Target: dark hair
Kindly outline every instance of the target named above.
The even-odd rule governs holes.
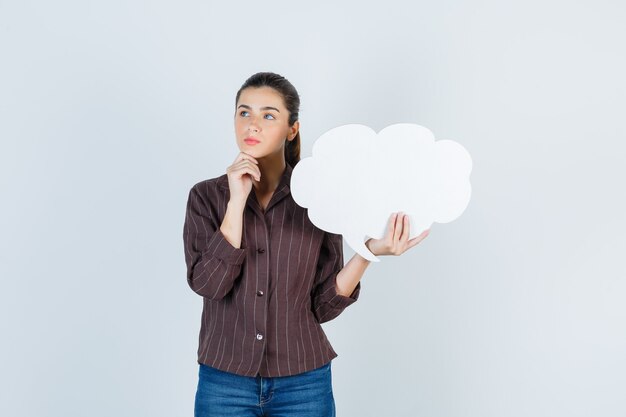
[[[291,126],[298,120],[300,101],[299,95],[295,88],[287,79],[280,75],[272,72],[258,72],[247,79],[240,88],[236,95],[235,105],[236,105],[243,90],[249,87],[257,88],[260,87],[270,87],[277,91],[282,97],[289,114],[288,124]],[[300,133],[299,128],[296,137],[290,141],[285,138],[285,162],[294,167],[300,160]]]

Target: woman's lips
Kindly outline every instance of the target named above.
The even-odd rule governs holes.
[[[253,139],[244,139],[244,142],[249,145],[255,145],[259,143],[261,143],[257,140]]]

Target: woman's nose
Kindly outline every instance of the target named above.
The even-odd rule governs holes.
[[[251,123],[249,126],[249,131],[258,132],[258,128],[256,124],[257,123]]]

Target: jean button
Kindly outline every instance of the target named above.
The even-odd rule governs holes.
[[[259,334],[256,335],[256,337],[258,340],[262,340],[263,339],[263,335],[259,333]]]

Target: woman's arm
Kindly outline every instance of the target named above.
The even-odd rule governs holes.
[[[231,199],[227,204],[226,212],[223,220],[220,229],[227,241],[235,248],[240,248],[241,244],[243,228],[243,215],[245,207],[245,201],[239,201]]]
[[[183,231],[185,258],[187,266],[187,281],[192,290],[203,297],[216,300],[222,299],[233,287],[235,279],[240,275],[246,255],[247,249],[241,247],[241,234],[243,209],[229,203],[225,217],[221,224],[218,224],[217,219],[213,218],[208,207],[211,201],[217,201],[217,196],[205,182],[206,191],[201,195],[196,186],[191,189],[188,200]],[[209,201],[202,201],[205,197]]]
[[[340,315],[345,308],[357,301],[360,291],[360,285],[358,281],[352,292],[347,296],[337,293],[338,286],[337,281],[338,275],[345,267],[343,261],[343,237],[339,234],[324,232],[324,236],[320,250],[320,254],[317,265],[312,293],[312,310],[320,324],[329,321]]]
[[[357,253],[350,260],[339,272],[336,279],[337,293],[347,297],[351,295],[362,277],[366,269],[371,262]]]
[[[386,235],[381,239],[368,239],[365,244],[370,251],[376,256],[383,255],[400,255],[423,240],[429,233],[429,228],[413,239],[407,240],[410,233],[408,216],[403,213],[392,213],[388,221],[388,226]],[[362,276],[370,261],[364,258],[357,253],[351,259],[337,275],[337,292],[342,295],[347,296],[352,293]]]

